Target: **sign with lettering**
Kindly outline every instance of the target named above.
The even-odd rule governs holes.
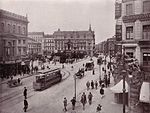
[[[116,25],[116,41],[121,41],[122,39],[122,25]]]
[[[115,3],[115,19],[119,19],[117,18],[121,17],[121,3]]]

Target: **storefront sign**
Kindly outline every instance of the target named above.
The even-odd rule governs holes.
[[[119,19],[117,18],[121,17],[121,3],[115,3],[115,19]]]
[[[116,41],[121,41],[122,39],[122,25],[116,25]]]
[[[133,15],[125,16],[123,17],[123,21],[124,23],[135,22],[136,20],[145,21],[150,21],[150,13],[146,13],[148,14],[141,14]]]

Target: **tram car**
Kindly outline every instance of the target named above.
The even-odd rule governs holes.
[[[38,73],[35,77],[35,81],[33,83],[33,89],[36,90],[43,90],[47,88],[48,88],[54,84],[55,84],[61,81],[62,80],[62,76],[60,68],[49,68],[51,69],[47,69],[38,71]]]

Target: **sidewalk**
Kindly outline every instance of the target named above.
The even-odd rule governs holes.
[[[96,110],[98,104],[101,104],[102,106],[102,111],[99,113],[121,113],[122,111],[122,104],[119,104],[115,103],[114,98],[114,93],[109,89],[114,85],[114,81],[112,75],[111,76],[111,83],[109,87],[108,88],[104,88],[105,92],[105,96],[101,99],[100,93],[99,92],[100,88],[99,86],[97,90],[95,89],[91,89],[88,91],[86,90],[86,86],[82,92],[79,92],[81,93],[77,95],[77,100],[75,110],[72,110],[72,105],[69,99],[68,102],[69,103],[67,107],[68,111],[65,113],[97,113]],[[85,110],[83,110],[82,105],[80,101],[80,100],[82,93],[83,92],[87,93],[86,94],[86,97],[89,97],[88,96],[89,92],[91,92],[93,96],[93,100],[92,105],[89,105],[88,102],[86,103],[85,108]],[[102,75],[100,76],[103,76],[103,73],[101,73]],[[87,102],[88,100],[88,98],[87,98]],[[102,69],[102,66],[101,67]],[[98,70],[98,67],[97,68]]]
[[[65,113],[96,113],[96,108],[98,104],[101,104],[102,105],[102,109],[101,113],[121,113],[122,109],[122,104],[118,104],[114,103],[114,95],[110,90],[109,88],[105,88],[105,97],[101,99],[99,91],[100,88],[91,90],[91,88],[89,91],[85,90],[86,96],[87,96],[89,92],[91,92],[93,96],[93,100],[92,105],[90,105],[87,103],[85,107],[85,110],[82,109],[82,104],[80,102],[80,98],[82,94],[78,95],[77,99],[76,108],[73,112],[72,107],[70,101],[67,108],[68,108],[68,111]]]

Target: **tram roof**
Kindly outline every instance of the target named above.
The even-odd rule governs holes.
[[[44,73],[53,71],[61,69],[57,67],[51,67],[50,69],[46,69],[38,71],[40,73]]]

